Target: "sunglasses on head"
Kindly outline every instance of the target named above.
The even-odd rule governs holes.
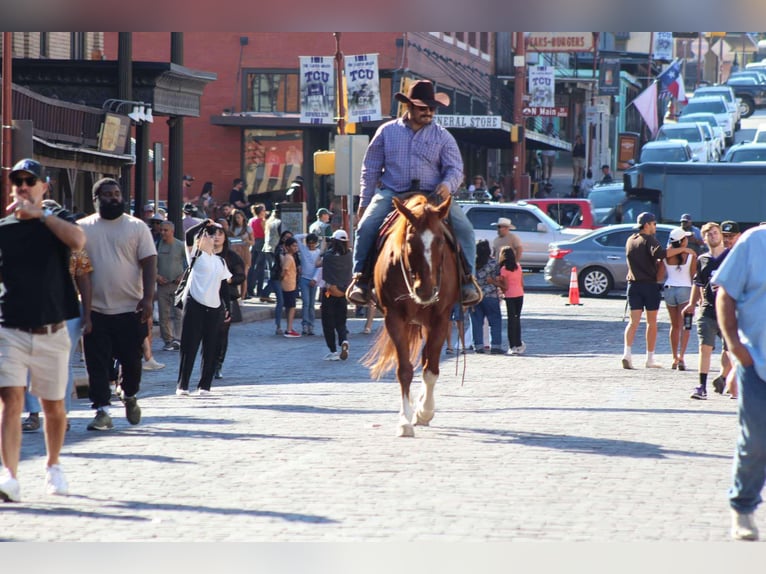
[[[435,111],[436,107],[434,106],[426,106],[414,105],[415,109],[419,110],[420,111]]]
[[[25,182],[27,186],[31,187],[35,186],[38,180],[37,176],[14,176],[10,178],[13,185],[20,187]]]

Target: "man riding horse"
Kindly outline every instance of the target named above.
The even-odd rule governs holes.
[[[381,225],[392,208],[392,197],[412,190],[412,180],[418,180],[425,193],[433,192],[443,201],[456,191],[463,178],[463,163],[455,138],[445,129],[432,121],[436,106],[448,106],[450,102],[448,94],[434,92],[433,84],[425,79],[411,83],[408,95],[398,92],[394,98],[408,105],[408,110],[403,117],[385,123],[378,129],[365,154],[361,175],[361,200],[357,215],[357,225],[354,249],[354,278],[347,292],[348,301],[358,305],[366,305],[370,301],[371,273],[373,262],[368,261]],[[465,265],[468,271],[463,278],[461,290],[462,305],[469,306],[476,304],[481,297],[473,278],[476,248],[473,227],[458,204],[453,202],[450,209],[449,219],[465,260]]]

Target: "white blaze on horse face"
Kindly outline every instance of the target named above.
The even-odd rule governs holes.
[[[421,240],[423,244],[424,253],[423,253],[425,261],[428,266],[429,273],[432,272],[431,266],[432,256],[432,247],[434,239],[434,234],[431,230],[426,230],[421,233]]]

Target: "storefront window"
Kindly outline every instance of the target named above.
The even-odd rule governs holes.
[[[244,159],[246,187],[245,195],[253,193],[257,194],[283,190],[287,189],[297,176],[302,176],[303,150],[302,131],[248,129],[244,131]]]
[[[246,84],[247,88],[246,100],[244,108],[246,111],[261,112],[298,112],[298,72],[252,72],[246,74],[247,80]]]

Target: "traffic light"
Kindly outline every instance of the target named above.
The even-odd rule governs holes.
[[[510,134],[510,141],[513,143],[517,143],[523,141],[524,135],[524,129],[523,125],[517,124],[512,124]]]

